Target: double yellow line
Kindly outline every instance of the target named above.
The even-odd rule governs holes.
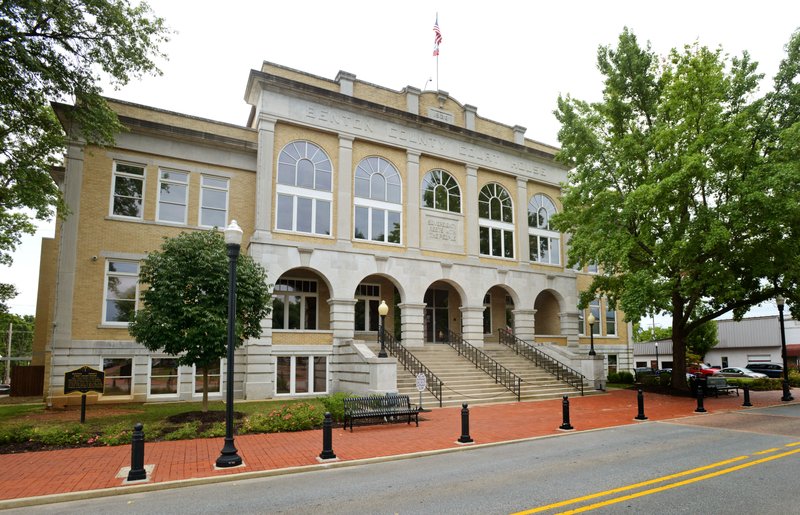
[[[630,500],[720,476],[760,464],[800,453],[800,449],[794,449],[743,463],[738,463],[751,457],[746,455],[725,460],[704,466],[630,485],[625,486],[559,502],[516,513],[512,515],[525,515],[544,512],[564,507],[645,487],[666,482],[721,467],[728,467],[718,470],[672,483],[614,498],[562,512],[562,514],[576,514]],[[762,455],[780,451],[780,447],[752,453],[756,455]],[[785,447],[795,447],[800,446],[800,441],[786,445]]]

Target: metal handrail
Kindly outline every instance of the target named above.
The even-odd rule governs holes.
[[[499,342],[509,347],[518,354],[535,363],[535,365],[554,375],[557,379],[566,383],[581,391],[581,395],[584,395],[584,386],[585,376],[576,370],[564,364],[514,335],[511,331],[503,328],[498,328]]]
[[[416,376],[420,373],[424,374],[426,378],[426,388],[439,402],[439,407],[442,407],[442,390],[444,383],[414,355],[408,349],[395,339],[389,332],[384,332],[384,342],[386,350],[395,357],[402,366],[412,374]]]
[[[448,329],[446,342],[456,350],[461,355],[465,356],[477,366],[475,367],[481,369],[495,379],[495,382],[500,384],[516,395],[518,401],[521,401],[521,378],[500,364],[492,358],[480,350],[465,341],[461,335]]]

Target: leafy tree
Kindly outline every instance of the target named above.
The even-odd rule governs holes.
[[[20,315],[8,313],[0,313],[0,347],[0,354],[7,357],[22,357],[32,355],[33,337],[35,322],[35,317],[32,315]],[[13,366],[11,361],[4,361],[0,375],[0,380],[4,380],[10,371],[6,371],[6,366]],[[7,356],[8,350],[8,337],[10,324],[11,326],[11,354]]]
[[[34,219],[47,220],[53,217],[55,208],[65,213],[60,193],[49,173],[65,150],[66,136],[50,105],[54,101],[70,101],[80,108],[66,112],[63,122],[90,143],[109,144],[121,129],[120,123],[101,95],[100,80],[107,79],[116,87],[147,73],[160,73],[152,59],[160,55],[156,47],[167,40],[163,19],[153,16],[146,3],[132,8],[127,0],[2,0],[0,4],[0,143],[0,264],[9,265],[22,233],[35,233]],[[3,304],[8,297],[0,297]]]
[[[649,327],[643,327],[639,321],[633,325],[633,340],[636,342],[643,342],[659,340],[671,339],[671,329],[657,326],[655,328]]]
[[[562,124],[560,160],[573,166],[563,192],[563,211],[552,220],[558,229],[571,234],[569,264],[598,262],[603,271],[580,297],[583,307],[600,292],[619,304],[630,320],[637,321],[653,312],[671,314],[674,367],[673,387],[686,388],[685,361],[689,335],[707,322],[729,311],[739,320],[749,307],[782,293],[797,306],[800,235],[800,31],[791,37],[772,90],[760,98],[757,94],[761,77],[747,52],[736,58],[694,43],[659,59],[626,28],[621,34],[616,48],[599,47],[598,66],[605,78],[602,101],[592,103],[560,96],[555,114]]]
[[[713,348],[719,343],[717,327],[716,321],[710,321],[702,324],[689,334],[687,340],[687,354],[691,353],[698,357],[696,361],[702,361],[709,350]]]
[[[129,326],[129,331],[133,337],[151,351],[161,350],[178,358],[179,364],[196,366],[203,374],[203,411],[207,411],[208,375],[209,367],[216,365],[226,354],[227,340],[229,260],[223,236],[216,230],[186,233],[170,239],[165,238],[160,250],[149,253],[141,265],[139,282],[148,287],[142,294],[143,306],[135,315]],[[261,320],[270,313],[270,295],[265,272],[250,256],[240,255],[237,265],[236,347],[240,346],[244,339],[260,337],[261,332]]]

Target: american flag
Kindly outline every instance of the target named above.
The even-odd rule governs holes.
[[[439,56],[439,46],[442,41],[442,37],[440,29],[438,23],[438,14],[437,14],[435,23],[433,27],[433,30],[435,34],[434,45],[433,56]]]

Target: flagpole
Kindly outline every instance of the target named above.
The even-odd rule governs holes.
[[[439,91],[439,46],[442,40],[441,32],[438,23],[438,11],[436,14],[436,20],[433,29],[435,34],[434,43],[434,51],[433,53],[436,58],[436,90]]]

